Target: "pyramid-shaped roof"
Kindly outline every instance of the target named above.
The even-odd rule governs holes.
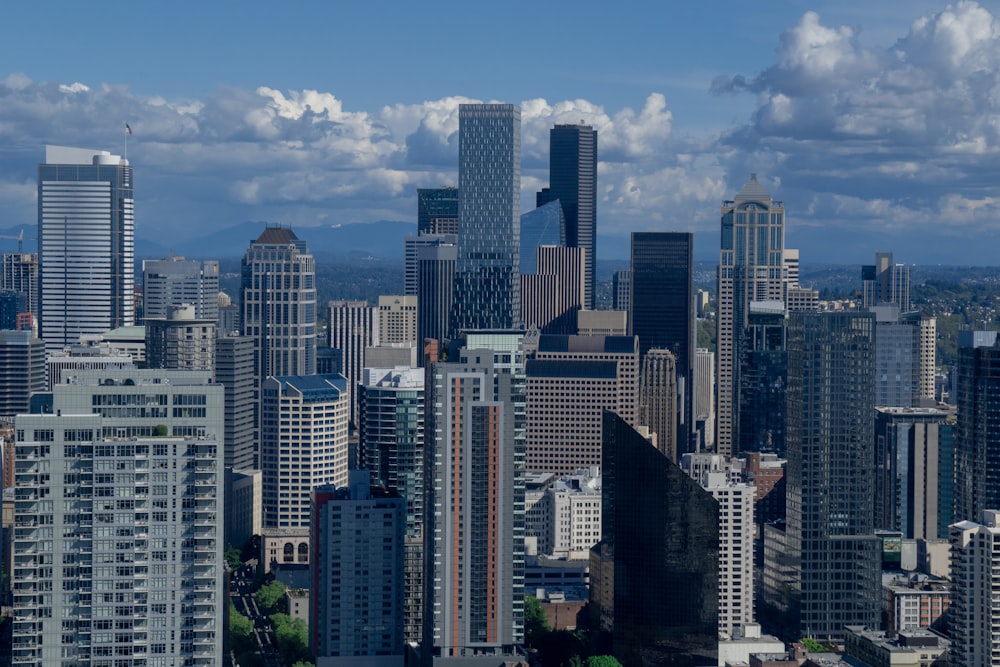
[[[267,227],[260,235],[255,242],[259,244],[278,245],[283,245],[292,243],[299,239],[289,227]]]
[[[757,180],[756,173],[751,173],[749,180],[737,194],[737,198],[742,199],[759,199],[763,198],[770,199],[769,193],[761,186]]]

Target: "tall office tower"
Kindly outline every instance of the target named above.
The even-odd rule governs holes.
[[[871,313],[843,312],[835,313],[794,313],[788,324],[787,506],[788,551],[796,577],[800,611],[797,628],[815,637],[843,638],[845,624],[875,627],[879,623],[881,578],[879,573],[881,540],[875,537],[871,502],[874,495],[874,384],[875,320]]]
[[[556,199],[560,202],[565,222],[565,246],[584,248],[585,284],[585,308],[595,310],[596,282],[594,269],[596,256],[596,208],[598,148],[597,131],[590,126],[582,125],[556,125],[550,132],[550,186],[538,193],[536,200],[539,207]]]
[[[903,264],[893,264],[893,252],[876,252],[875,264],[862,266],[863,292],[863,307],[867,308],[885,304],[895,304],[901,312],[909,312],[912,305],[910,299],[910,266]]]
[[[913,313],[914,317],[902,319],[896,305],[873,306],[870,310],[876,314],[876,405],[892,407],[920,406],[923,386],[922,366],[924,357],[922,352],[924,333],[921,326],[922,321],[918,313]]]
[[[329,310],[329,347],[342,351],[342,374],[348,379],[349,409],[349,417],[354,424],[358,424],[357,395],[357,383],[362,379],[362,371],[365,366],[365,349],[378,346],[378,310],[363,301],[331,301],[328,306]]]
[[[540,247],[547,246],[558,246],[567,247],[565,243],[565,226],[562,209],[558,201],[552,201],[520,216],[520,243],[519,266],[522,275],[537,274],[537,252]]]
[[[100,436],[117,419],[78,413],[70,415],[22,415],[17,418],[17,499],[15,503],[14,570],[14,662],[40,666],[114,663],[124,666],[181,664],[219,666],[226,664],[222,644],[226,600],[221,519],[224,498],[222,462],[215,437],[138,437],[127,439]],[[61,538],[53,540],[46,527],[57,526]]]
[[[30,331],[0,330],[0,417],[9,417],[30,412],[30,395],[34,392],[44,391],[46,387],[46,361],[44,343]]]
[[[943,539],[948,536],[939,532],[941,528],[950,525],[952,479],[942,477],[942,469],[951,468],[941,462],[952,456],[954,421],[947,412],[932,408],[880,407],[875,410],[875,524],[877,528],[902,532],[903,539]]]
[[[520,309],[519,253],[520,159],[520,107],[508,104],[461,104],[459,112],[459,215],[458,248],[451,339],[463,330],[508,329],[519,325]]]
[[[786,282],[787,288],[795,288],[800,287],[800,254],[798,249],[793,249],[785,248],[783,252],[783,265],[785,269]]]
[[[417,257],[418,289],[418,310],[417,337],[418,349],[422,350],[428,338],[439,342],[447,337],[453,301],[457,255],[457,245],[442,245],[419,249]],[[424,365],[423,354],[420,354],[420,366]]]
[[[524,386],[522,342],[523,333],[492,331],[469,334],[463,347],[445,363],[433,364],[428,371],[426,467],[427,507],[425,533],[425,599],[423,648],[426,665],[459,657],[512,655],[524,636]]]
[[[957,402],[958,414],[955,459],[955,510],[954,517],[956,521],[972,520],[987,509],[1000,508],[1000,430],[994,427],[1000,417],[1000,347],[997,331],[960,331],[958,345],[957,386]]]
[[[22,313],[27,313],[27,308],[26,297],[24,293],[11,290],[0,290],[0,330],[15,330],[19,329],[18,325],[19,317]]]
[[[316,338],[317,326],[315,272],[315,262],[304,241],[299,239],[289,227],[267,227],[249,247],[242,261],[241,318],[243,334],[255,340],[255,359],[258,377],[316,374]]]
[[[417,189],[418,203],[418,234],[457,234],[459,223],[459,197],[458,190],[454,187],[441,187],[443,188]]]
[[[786,449],[786,401],[787,379],[786,318],[785,305],[779,301],[758,301],[750,304],[738,362],[740,373],[738,416],[734,439],[740,452],[772,451],[784,457]]]
[[[347,381],[342,375],[269,377],[263,382],[262,397],[261,469],[263,473],[263,511],[264,525],[263,548],[265,567],[268,571],[276,564],[309,562],[309,534],[311,493],[313,488],[326,484],[345,486],[348,482],[348,412]]]
[[[359,664],[358,657],[367,656],[366,664],[403,667],[405,646],[403,630],[404,590],[403,560],[404,552],[404,502],[395,492],[371,484],[368,470],[355,470],[350,473],[349,485],[344,487],[320,486],[313,491],[312,546],[310,614],[310,650],[319,663],[331,667]]]
[[[612,306],[614,310],[629,312],[631,305],[631,286],[632,276],[630,270],[620,270],[614,272],[613,276],[612,297],[613,302]]]
[[[700,483],[719,503],[719,632],[733,638],[743,636],[743,628],[754,622],[754,509],[755,487],[751,484],[730,481],[726,472],[710,472],[703,475]]]
[[[655,446],[673,462],[677,463],[679,459],[677,448],[678,399],[675,358],[669,350],[655,348],[648,351],[642,362],[638,396],[639,404],[638,423],[647,427],[651,433],[655,433]]]
[[[171,256],[160,260],[144,260],[142,264],[143,272],[143,299],[145,319],[165,318],[169,316],[169,307],[185,304],[193,305],[197,319],[218,320],[219,310],[219,275],[218,262],[214,260],[187,260],[182,257]]]
[[[579,469],[601,465],[602,413],[605,408],[621,415],[632,424],[637,424],[638,386],[637,382],[638,342],[634,336],[585,337],[579,336],[543,336],[539,340],[539,349],[526,365],[527,385],[527,469],[532,472],[546,472],[568,475]]]
[[[697,451],[706,451],[714,448],[715,428],[715,353],[705,348],[697,348],[695,360],[695,398],[694,411],[695,425],[699,438]]]
[[[669,350],[675,357],[678,398],[677,454],[692,451],[695,431],[693,427],[694,357],[696,348],[693,279],[693,236],[689,233],[632,233],[631,269],[632,274],[629,319],[630,333],[639,336],[641,358],[652,348]]]
[[[77,343],[81,334],[96,334],[134,323],[134,220],[133,171],[128,161],[104,151],[46,146],[46,162],[38,166],[38,209],[40,328],[41,336],[50,350]]]
[[[254,401],[255,386],[254,341],[246,336],[229,335],[217,339],[214,372],[216,383],[224,387],[225,414],[224,437],[224,450],[225,467],[237,470],[260,469],[260,464],[255,431],[256,427]]]
[[[18,253],[4,253],[2,257],[3,267],[2,282],[0,282],[0,289],[10,290],[25,293],[28,311],[37,316],[39,311],[38,264],[38,253]]]
[[[521,274],[521,320],[528,329],[538,328],[542,333],[568,335],[576,333],[577,314],[582,307],[584,295],[584,279],[583,250],[579,248],[570,248],[555,246],[545,246],[537,248],[536,261],[536,274]]]
[[[1000,633],[1000,617],[995,600],[1000,593],[1000,587],[995,574],[1000,565],[1000,510],[985,510],[978,515],[980,522],[965,520],[950,526],[951,566],[951,598],[949,627],[952,641],[949,657],[950,663],[961,667],[991,667],[1000,663],[1000,643],[995,639]]]
[[[785,295],[786,273],[784,262],[784,202],[773,200],[758,182],[755,174],[751,174],[750,179],[733,200],[724,201],[721,210],[721,245],[718,281],[717,348],[717,451],[724,454],[735,454],[739,442],[734,439],[738,423],[740,380],[740,349],[748,323],[751,301],[782,301]]]
[[[416,339],[417,325],[418,299],[416,295],[410,296],[388,296],[384,295],[378,297],[378,339],[380,344],[414,343]]]
[[[457,234],[424,234],[417,236],[407,236],[404,240],[404,295],[413,296],[418,294],[418,264],[419,258],[424,248],[432,248],[440,246],[455,246],[457,242]]]
[[[912,312],[900,315],[900,322],[908,322],[919,328],[919,352],[920,360],[918,366],[919,382],[918,380],[920,406],[931,407],[937,404],[935,393],[937,333],[936,329],[936,318],[919,312]]]
[[[602,474],[602,539],[591,551],[590,561],[592,614],[600,620],[600,629],[611,634],[613,654],[625,665],[717,665],[719,618],[719,502],[617,415],[605,411]]]
[[[403,611],[406,641],[419,643],[422,635],[423,590],[424,459],[425,415],[424,369],[404,368],[365,368],[359,388],[359,459],[364,468],[370,471],[374,481],[403,498],[405,535],[405,602]]]
[[[167,368],[189,370],[214,370],[216,346],[216,319],[196,318],[194,305],[185,304],[180,306],[170,306],[166,318],[146,318],[146,368]]]

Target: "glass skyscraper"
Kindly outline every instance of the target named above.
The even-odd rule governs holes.
[[[128,161],[104,151],[53,146],[46,146],[46,162],[38,165],[38,212],[40,319],[40,335],[50,349],[78,343],[81,334],[99,334],[115,328],[134,324],[134,218],[133,171]]]
[[[565,220],[565,244],[569,247],[579,247],[584,249],[585,293],[584,307],[591,310],[595,309],[596,284],[595,280],[597,159],[598,149],[597,131],[587,125],[556,125],[550,132],[550,186],[538,193],[536,205],[540,207],[549,202],[556,200],[560,202]]]
[[[453,338],[462,330],[493,329],[509,329],[520,324],[520,304],[519,248],[520,244],[520,107],[508,104],[462,104],[459,113],[459,210],[458,253],[451,330]]]

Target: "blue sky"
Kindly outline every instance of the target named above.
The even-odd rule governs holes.
[[[546,182],[547,130],[554,122],[591,122],[600,131],[599,232],[612,236],[640,230],[696,231],[700,256],[712,256],[720,202],[740,188],[751,170],[788,209],[788,246],[801,246],[804,260],[868,262],[875,249],[896,249],[898,261],[997,264],[990,243],[968,243],[1000,233],[1000,26],[989,5],[970,2],[725,2],[707,3],[622,2],[388,3],[167,3],[151,4],[9,3],[0,22],[0,227],[34,222],[35,168],[48,142],[121,151],[124,119],[135,129],[128,151],[136,171],[138,233],[161,240],[254,220],[282,221],[299,226],[415,218],[415,188],[455,182],[457,105],[464,100],[522,103],[524,209]]]

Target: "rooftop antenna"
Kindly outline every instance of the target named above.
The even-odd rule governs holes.
[[[124,144],[125,142],[124,155],[124,159],[127,163],[128,157],[127,158],[128,143],[128,138],[133,134],[132,130],[130,126],[127,122],[124,122],[124,127],[125,137]]]

